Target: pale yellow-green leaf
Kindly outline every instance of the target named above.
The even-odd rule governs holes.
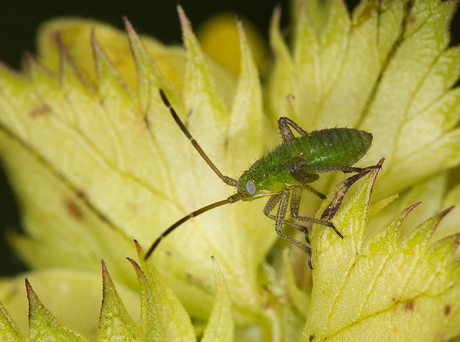
[[[196,339],[190,317],[181,302],[171,289],[164,281],[155,267],[149,260],[144,260],[144,253],[140,245],[136,243],[137,250],[143,275],[148,283],[141,285],[141,291],[144,286],[149,286],[150,288],[145,290],[140,294],[148,297],[141,300],[147,306],[142,309],[144,310],[153,305],[160,320],[159,327],[155,328],[163,334],[164,341],[196,341]],[[147,317],[142,320],[152,319]],[[140,271],[136,269],[136,274]],[[143,329],[147,329],[146,325]],[[143,277],[140,278],[144,281]]]
[[[398,194],[394,194],[394,195],[384,198],[381,200],[375,203],[373,203],[369,209],[369,220],[371,220],[376,216],[381,216],[377,214],[379,214],[391,203],[396,199],[398,198]]]
[[[299,311],[303,316],[307,317],[311,299],[310,294],[302,291],[297,287],[295,276],[289,258],[289,250],[285,249],[283,252],[283,261],[285,266],[286,274],[286,280],[288,292],[292,302]]]
[[[126,19],[127,36],[100,23],[78,19],[58,20],[45,25],[39,38],[38,57],[51,71],[27,55],[25,76],[0,67],[0,152],[23,211],[24,235],[12,235],[10,239],[22,258],[36,269],[67,268],[69,283],[50,272],[47,291],[37,291],[45,303],[56,292],[55,301],[63,301],[59,291],[66,287],[73,294],[72,299],[100,296],[100,281],[80,296],[79,280],[84,269],[88,278],[99,277],[99,259],[107,260],[118,289],[137,289],[134,274],[124,257],[136,258],[131,239],[137,239],[146,248],[162,231],[182,217],[207,204],[227,198],[234,190],[224,185],[192,147],[160,99],[158,89],[162,88],[184,123],[222,173],[235,178],[260,155],[280,143],[274,121],[280,116],[289,116],[307,130],[349,125],[374,133],[373,147],[359,165],[372,165],[383,156],[387,159],[375,189],[377,202],[371,205],[372,176],[332,220],[346,237],[342,240],[330,229],[315,225],[311,238],[314,255],[313,283],[303,255],[297,250],[289,259],[281,241],[266,255],[276,238],[272,222],[262,215],[263,202],[239,203],[214,210],[201,217],[190,220],[162,242],[152,258],[161,275],[140,257],[142,270],[132,260],[141,289],[141,326],[131,306],[138,303],[137,295],[128,290],[134,300],[124,303],[129,313],[124,312],[117,296],[104,309],[118,301],[123,323],[104,326],[100,336],[125,331],[119,336],[162,340],[179,339],[196,340],[190,316],[202,327],[216,304],[206,335],[234,329],[214,319],[230,315],[230,303],[212,270],[208,256],[216,255],[232,304],[235,341],[285,341],[308,340],[367,340],[374,335],[383,340],[447,340],[460,334],[459,263],[450,259],[459,241],[456,235],[436,242],[437,238],[458,233],[458,214],[453,213],[436,237],[432,234],[442,215],[430,219],[437,211],[460,202],[459,188],[449,190],[447,169],[460,161],[459,89],[451,89],[460,74],[460,48],[450,48],[447,27],[457,2],[433,0],[361,2],[350,17],[342,0],[304,0],[294,2],[290,49],[279,28],[280,7],[275,10],[270,33],[275,62],[264,93],[242,25],[238,25],[242,71],[239,78],[215,63],[202,50],[181,7],[179,11],[186,48],[166,47],[153,40],[139,37]],[[48,306],[60,321],[91,339],[95,335],[94,300],[85,311],[72,313],[69,304]],[[18,315],[19,297],[15,279],[0,285],[0,298],[23,331],[25,311]],[[339,178],[323,177],[313,187],[332,188]],[[315,199],[302,201],[303,212],[315,212]],[[409,215],[401,229],[402,221],[421,199],[423,203]],[[393,204],[394,192],[407,190]],[[425,220],[413,233],[403,234]],[[216,333],[222,340],[230,335]],[[375,221],[366,233],[371,217]]]
[[[456,185],[455,187],[451,188],[447,191],[443,200],[442,207],[449,207],[455,205],[455,207],[452,211],[442,222],[441,230],[435,232],[435,236],[448,236],[459,232],[458,226],[460,221],[460,185]]]
[[[289,115],[304,128],[308,130],[339,126],[351,126],[372,132],[374,136],[373,146],[362,161],[363,165],[373,164],[382,157],[386,157],[385,170],[381,177],[382,186],[376,189],[379,198],[389,196],[441,171],[457,165],[460,161],[460,133],[455,127],[460,118],[459,89],[450,90],[460,75],[460,51],[458,47],[448,48],[449,38],[448,27],[457,2],[435,0],[399,1],[388,0],[379,2],[363,1],[356,7],[350,18],[342,1],[336,0],[323,2],[313,0],[309,1],[295,1],[293,8],[294,33],[291,53],[282,41],[276,11],[271,27],[271,42],[276,56],[274,68],[265,95],[268,113],[274,118]],[[328,186],[333,185],[339,178],[335,178]]]
[[[98,270],[97,260],[102,258],[110,263],[114,279],[123,281],[135,289],[134,276],[122,258],[133,255],[131,240],[136,237],[146,247],[175,220],[205,204],[227,197],[232,191],[221,182],[197,154],[177,126],[159,97],[158,88],[162,87],[181,116],[186,108],[193,110],[188,125],[217,165],[234,177],[257,155],[263,152],[264,144],[260,122],[262,115],[261,94],[258,76],[242,32],[242,74],[236,94],[236,78],[203,55],[183,14],[184,38],[187,46],[184,87],[177,92],[145,49],[128,22],[127,29],[138,74],[138,98],[125,74],[109,56],[113,56],[112,44],[105,52],[106,37],[117,37],[104,26],[100,38],[95,24],[92,39],[89,27],[94,23],[80,20],[51,23],[41,31],[47,36],[39,39],[43,48],[42,59],[53,64],[55,52],[46,52],[57,45],[49,43],[50,36],[63,28],[58,44],[61,75],[55,75],[29,56],[27,60],[28,77],[20,77],[2,68],[0,104],[2,129],[0,149],[4,152],[4,164],[16,187],[25,214],[24,223],[28,236],[15,236],[11,239],[24,258],[36,268],[63,267]],[[163,274],[193,315],[205,319],[211,311],[213,299],[206,287],[214,282],[207,262],[209,255],[216,254],[228,278],[229,292],[235,293],[237,318],[242,321],[254,321],[247,313],[260,311],[261,303],[258,299],[256,269],[276,236],[270,233],[262,244],[253,243],[270,224],[254,225],[250,214],[260,207],[256,204],[245,207],[246,212],[238,212],[239,208],[223,208],[208,214],[207,225],[198,220],[188,223],[189,228],[167,238],[154,256]],[[252,149],[232,151],[237,158],[228,153],[226,143],[234,147],[246,135],[253,136]],[[84,76],[88,67],[88,48],[85,44],[92,44],[96,78]],[[214,219],[235,214],[245,220],[221,220],[220,228],[214,224]],[[247,120],[249,124],[229,128],[228,123]],[[233,255],[234,250],[246,250],[238,261]],[[200,98],[213,100],[205,106]],[[215,125],[222,120],[217,131]]]
[[[406,208],[411,206],[416,203],[420,203],[420,207],[414,210],[414,214],[405,218],[401,234],[403,236],[407,234],[409,230],[426,220],[444,208],[448,207],[460,202],[450,203],[442,203],[446,194],[446,190],[448,173],[444,172],[417,184],[401,195],[398,200],[391,203],[378,215],[372,219],[366,232],[367,238],[379,230],[395,217],[400,212]],[[447,223],[446,221],[452,220],[451,216],[455,211],[446,217],[441,223],[441,229],[437,229],[436,234],[439,234],[443,237],[459,232],[458,225],[455,231],[450,232],[450,234],[441,234]]]
[[[155,298],[151,290],[151,286],[148,280],[138,264],[133,259],[128,259],[134,267],[137,277],[139,283],[140,291],[141,322],[141,335],[143,340],[155,341],[156,342],[165,341],[164,336],[165,338],[163,327],[160,323],[161,319],[158,308],[155,304]]]
[[[25,280],[29,305],[29,341],[88,341],[83,336],[58,322],[54,316],[49,312],[41,302],[27,279]]]
[[[102,261],[102,270],[103,286],[102,305],[100,313],[99,323],[97,335],[97,341],[141,341],[141,333],[139,328],[124,306],[122,301],[118,294],[114,284],[110,277],[104,261]]]
[[[204,331],[204,334],[201,342],[223,342],[227,341],[229,342],[233,341],[234,329],[234,325],[232,317],[231,303],[224,276],[221,271],[216,260],[213,257],[212,261],[214,270],[214,275],[216,279],[216,300],[207,325]]]
[[[415,206],[411,207],[404,211],[384,228],[363,243],[364,231],[369,213],[369,208],[375,175],[370,174],[361,189],[341,208],[332,221],[344,237],[343,241],[329,228],[314,229],[311,239],[314,252],[313,263],[313,285],[308,316],[303,341],[341,341],[345,340],[366,341],[372,336],[379,336],[380,341],[432,341],[437,336],[454,336],[459,333],[460,327],[452,327],[457,321],[456,313],[459,307],[460,281],[455,274],[458,269],[458,261],[450,260],[460,241],[459,235],[453,235],[431,245],[429,243],[436,227],[449,210],[443,212],[429,219],[399,241],[401,222]],[[326,200],[322,208],[327,204]]]
[[[7,309],[11,318],[16,322],[23,334],[27,336],[28,328],[28,307],[23,277],[27,277],[42,301],[57,320],[61,323],[82,334],[91,341],[95,341],[101,304],[102,285],[100,268],[98,273],[79,271],[74,271],[67,269],[53,269],[49,270],[33,272],[22,274],[10,279],[3,278],[0,282],[0,300]],[[135,318],[135,322],[139,321],[139,312],[138,293],[117,282],[118,292],[125,302],[131,316]]]
[[[0,341],[22,342],[26,341],[19,327],[9,314],[7,310],[0,301]]]
[[[446,50],[449,41],[448,26],[457,2],[425,1],[408,2],[409,7],[405,12],[399,43],[386,63],[374,95],[359,126],[374,133],[374,146],[368,157],[384,155],[391,167],[381,178],[383,194],[391,194],[430,175],[457,164],[458,146],[460,146],[460,133],[444,122],[451,122],[450,116],[459,116],[453,111],[447,111],[448,103],[454,95],[445,91],[453,84],[452,79],[457,79],[459,72],[458,59],[452,58],[453,53]],[[395,83],[399,90],[395,93]],[[401,170],[411,170],[405,173]],[[415,55],[412,51],[419,51]]]
[[[36,155],[32,149],[6,133],[3,129],[0,133],[0,148],[7,171],[11,175],[10,179],[20,200],[21,209],[25,211],[21,221],[28,232],[28,236],[14,234],[10,236],[10,240],[23,259],[32,267],[36,269],[60,268],[79,269],[85,271],[93,271],[99,275],[100,264],[98,260],[103,257],[116,265],[113,272],[114,278],[133,288],[137,286],[135,280],[130,273],[130,268],[125,265],[124,257],[135,253],[132,243],[124,235],[117,232],[112,222],[101,216],[98,212],[88,201],[84,193],[73,187],[67,181],[63,175],[56,174],[56,170],[45,160]]]

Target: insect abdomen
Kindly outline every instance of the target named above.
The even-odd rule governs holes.
[[[350,166],[354,164],[364,156],[371,146],[372,140],[372,134],[364,131],[350,128],[333,128],[331,129],[325,129],[308,133],[294,141],[294,145],[299,154],[306,159],[307,164],[327,165]]]

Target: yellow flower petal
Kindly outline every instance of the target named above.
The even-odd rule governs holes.
[[[216,62],[226,67],[237,76],[240,76],[241,68],[240,58],[241,54],[240,49],[240,38],[237,27],[237,15],[233,13],[221,13],[210,18],[199,27],[197,31],[197,37],[205,53],[209,55]],[[254,62],[263,73],[267,68],[267,64],[269,55],[268,48],[262,36],[255,27],[247,20],[243,19],[249,45],[254,58]]]

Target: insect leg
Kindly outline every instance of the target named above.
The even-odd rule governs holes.
[[[283,194],[276,194],[278,195],[273,195],[269,200],[264,208],[263,212],[267,217],[276,221],[278,220],[277,216],[270,214],[277,204],[281,201]],[[308,229],[304,226],[293,222],[288,221],[283,218],[283,222],[282,223],[290,226],[306,234]]]
[[[290,171],[292,175],[297,174],[301,171],[305,170],[309,170],[319,172],[330,172],[341,171],[345,173],[352,173],[356,172],[357,173],[373,169],[376,169],[382,167],[379,165],[373,165],[368,167],[362,168],[348,166],[330,165],[302,164],[301,163],[292,165]]]
[[[318,174],[314,174],[306,172],[308,171],[303,170],[299,170],[295,169],[294,171],[292,167],[291,168],[291,175],[304,186],[304,188],[308,190],[314,194],[322,199],[326,199],[326,196],[311,187],[306,185],[306,183],[311,183],[319,179],[320,175]],[[294,164],[297,165],[305,165],[301,163],[297,163],[299,164]]]
[[[323,200],[325,200],[327,197],[312,187],[306,184],[302,184],[302,187],[309,191],[310,192],[314,194]]]
[[[300,135],[303,135],[307,133],[303,129],[290,119],[286,117],[281,117],[278,121],[278,125],[281,136],[282,136],[283,142],[289,141],[295,138],[294,134],[293,133],[289,127],[290,126],[296,130]]]
[[[297,229],[305,233],[307,228],[291,222],[286,221],[285,218],[287,210],[289,198],[289,191],[286,191],[280,194],[274,195],[270,198],[265,207],[263,213],[268,217],[275,220],[275,229],[277,234],[282,238],[306,252],[309,256],[309,261],[308,261],[310,268],[312,268],[311,261],[312,254],[311,253],[311,248],[308,246],[281,232],[284,223],[292,226]],[[276,216],[269,214],[279,202],[278,212]]]
[[[302,189],[303,186],[300,186],[293,189],[290,206],[290,215],[295,219],[300,221],[307,222],[314,224],[320,224],[332,228],[336,233],[339,237],[343,238],[343,236],[337,229],[334,224],[328,221],[318,219],[305,216],[299,216],[298,214],[300,206]]]

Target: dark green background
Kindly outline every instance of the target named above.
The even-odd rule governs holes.
[[[0,60],[14,68],[18,68],[24,51],[28,50],[34,53],[36,28],[43,22],[54,17],[67,16],[81,16],[101,20],[123,29],[122,16],[127,16],[137,32],[154,36],[165,43],[180,43],[181,39],[180,27],[176,11],[176,2],[169,0],[145,1],[98,1],[94,0],[70,1],[28,1],[4,1],[0,6]],[[259,30],[266,36],[268,31],[269,20],[275,5],[281,4],[283,11],[283,22],[287,23],[288,0],[254,0],[240,1],[218,0],[181,0],[181,4],[195,29],[205,20],[213,14],[224,11],[230,11],[235,12],[249,19],[258,26]],[[9,229],[20,230],[19,214],[13,194],[3,174],[0,172],[0,232]],[[0,237],[0,276],[15,274],[25,268],[8,247],[2,233]],[[455,17],[452,30],[453,38],[452,45],[459,45],[460,27],[460,14]],[[346,1],[351,8],[358,1]]]

